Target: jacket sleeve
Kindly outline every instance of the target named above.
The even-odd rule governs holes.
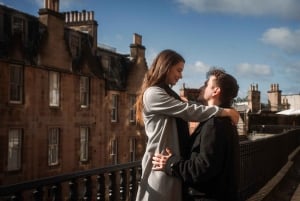
[[[187,121],[204,121],[210,118],[215,115],[217,115],[221,112],[221,108],[214,106],[206,106],[194,103],[184,102],[178,100],[173,97],[169,96],[162,88],[158,87],[150,87],[144,92],[143,99],[145,113],[149,113],[158,114],[174,117],[178,117],[183,119]]]
[[[189,160],[184,160],[176,156],[172,156],[167,162],[166,169],[165,168],[166,173],[173,176],[180,177],[185,183],[193,184],[206,181],[211,179],[221,172],[223,167],[223,162],[225,159],[226,150],[225,145],[225,140],[224,135],[226,134],[224,128],[220,125],[214,125],[215,118],[208,120],[203,127],[198,137],[201,137],[194,142],[197,143],[193,145],[192,156]]]

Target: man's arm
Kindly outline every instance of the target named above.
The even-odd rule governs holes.
[[[162,155],[156,154],[153,158],[153,164],[157,166],[152,169],[157,170],[163,170],[170,175],[179,177],[183,179],[183,181],[190,183],[195,183],[209,180],[218,174],[223,168],[222,164],[225,159],[225,144],[226,142],[224,137],[225,133],[224,126],[218,120],[218,118],[213,118],[205,123],[194,143],[191,158],[188,160],[182,160],[179,156],[173,155],[169,151],[167,155]],[[227,123],[231,124],[230,120],[227,118]],[[219,123],[215,124],[217,120]]]

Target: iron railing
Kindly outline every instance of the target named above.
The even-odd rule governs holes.
[[[112,201],[119,200],[134,201],[141,172],[141,161],[137,161],[130,163],[117,165],[73,173],[60,175],[48,178],[44,178],[33,181],[26,182],[10,185],[0,186],[0,201],[9,200],[14,201],[31,200],[38,201],[45,200],[49,201],[64,200],[74,201],[81,200],[89,201],[94,200],[103,201],[107,200]],[[296,130],[290,130],[264,139],[260,139],[253,141],[240,141],[240,177],[239,192],[241,201],[245,200],[261,188],[281,169],[288,159],[288,155],[300,145],[300,129]]]
[[[300,129],[295,129],[293,130],[287,130],[280,134],[275,134],[271,137],[259,139],[252,141],[244,141],[240,142],[240,178],[239,191],[241,201],[245,200],[255,193],[261,188],[285,165],[288,160],[289,154],[293,152],[300,144]]]

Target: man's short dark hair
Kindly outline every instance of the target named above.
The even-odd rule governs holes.
[[[231,75],[226,73],[225,70],[217,68],[213,68],[207,72],[207,78],[209,79],[210,76],[215,76],[216,78],[216,83],[219,88],[220,86],[221,92],[220,97],[221,105],[219,106],[224,107],[231,107],[232,104],[234,99],[237,95],[238,94],[239,86],[236,79]]]

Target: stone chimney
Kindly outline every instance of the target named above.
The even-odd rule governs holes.
[[[38,60],[38,65],[50,66],[54,66],[69,69],[71,68],[71,63],[67,61],[70,57],[68,52],[66,48],[66,45],[64,41],[64,34],[65,28],[64,15],[61,13],[59,13],[59,0],[45,0],[44,8],[39,9],[39,19],[40,23],[46,27],[47,31],[47,36],[39,53]]]
[[[270,90],[268,92],[268,99],[270,110],[271,111],[277,112],[277,111],[281,110],[281,90],[279,90],[279,84],[271,84],[270,86]]]
[[[90,11],[82,10],[82,12],[74,11],[66,12],[64,13],[65,25],[72,29],[89,34],[93,39],[93,50],[95,51],[97,47],[97,34],[98,24],[96,20],[94,18],[94,11]]]
[[[133,42],[130,46],[130,57],[136,61],[136,62],[140,63],[141,62],[145,62],[146,64],[145,57],[145,48],[142,44],[142,36],[136,33],[134,33],[133,36]]]
[[[179,90],[179,96],[182,97],[187,97],[186,91],[185,88],[186,90],[185,83],[183,83],[181,88]]]
[[[57,12],[59,12],[59,0],[44,0],[44,8],[50,10]]]
[[[39,9],[39,18],[40,22],[48,27],[48,30],[53,28],[54,29],[61,30],[63,33],[64,21],[64,16],[60,13],[59,12],[59,0],[44,0],[44,8]]]
[[[256,113],[260,110],[261,110],[260,95],[260,91],[258,91],[258,84],[254,85],[254,84],[252,85],[251,83],[250,88],[248,92],[248,106],[251,111],[251,112]]]
[[[282,109],[287,110],[285,109],[289,109],[290,103],[289,105],[288,98],[284,97],[283,97],[281,102],[282,108]]]
[[[142,36],[138,34],[134,33],[133,36],[133,41],[131,45],[130,43],[130,55],[128,55],[130,60],[130,65],[132,69],[130,71],[135,73],[129,73],[127,80],[127,83],[128,93],[134,94],[138,93],[138,91],[143,82],[144,77],[148,69],[145,57],[145,49],[146,49],[142,44]],[[138,86],[137,83],[141,83]]]

